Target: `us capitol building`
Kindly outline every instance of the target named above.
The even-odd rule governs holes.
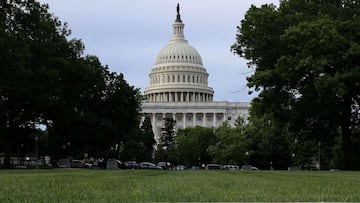
[[[227,120],[232,127],[235,121],[239,116],[247,120],[250,103],[246,102],[213,102],[214,89],[208,86],[208,79],[209,75],[203,65],[201,57],[197,50],[188,43],[184,36],[184,25],[181,18],[178,4],[176,20],[173,25],[173,37],[165,47],[161,49],[156,59],[155,64],[150,73],[150,86],[145,89],[144,93],[146,100],[142,105],[142,117],[149,116],[151,120],[156,140],[160,134],[164,123],[163,118],[168,117],[173,118],[176,122],[176,128],[183,128],[199,126],[206,127],[217,127]]]

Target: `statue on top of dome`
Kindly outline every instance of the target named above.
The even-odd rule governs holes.
[[[180,15],[180,7],[178,2],[177,6],[176,10],[177,8],[177,15],[175,23],[176,22],[182,22]]]

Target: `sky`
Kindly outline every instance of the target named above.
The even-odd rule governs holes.
[[[248,68],[246,60],[232,53],[230,47],[235,41],[237,29],[246,12],[252,4],[258,7],[266,3],[280,4],[278,0],[216,0],[212,1],[206,0],[106,0],[102,1],[88,0],[40,0],[40,2],[48,4],[50,12],[63,22],[67,22],[68,26],[72,33],[69,39],[75,38],[81,39],[85,46],[85,54],[96,55],[103,65],[108,65],[110,71],[124,74],[125,79],[130,85],[140,88],[142,92],[150,85],[149,74],[155,63],[155,59],[162,48],[167,45],[172,36],[172,25],[176,18],[176,7],[179,2],[181,18],[185,26],[184,30],[185,38],[201,55],[204,67],[209,74],[208,85],[214,89],[214,101],[250,102],[252,98],[256,97],[256,93],[249,95],[246,78],[252,74],[252,69]]]

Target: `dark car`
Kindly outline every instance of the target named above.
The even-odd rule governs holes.
[[[125,166],[126,165],[128,169],[138,169],[139,168],[139,164],[137,162],[133,161],[127,161],[129,162],[125,162]]]
[[[221,168],[222,170],[221,165],[217,164],[207,164],[206,168],[204,169],[209,170],[221,170]]]
[[[121,169],[128,169],[128,168],[125,164],[118,160],[116,160],[117,162],[118,168]]]
[[[84,168],[84,163],[80,160],[72,160],[70,164],[71,168]]]

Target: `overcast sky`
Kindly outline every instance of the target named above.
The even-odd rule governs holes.
[[[184,31],[185,37],[192,46],[200,53],[203,63],[209,74],[209,86],[215,89],[214,101],[249,101],[257,95],[248,95],[248,89],[246,89],[246,78],[251,70],[247,68],[245,60],[231,53],[230,48],[235,41],[236,28],[244,17],[245,13],[252,4],[259,6],[266,3],[272,3],[278,6],[279,0],[216,0],[212,1],[204,0],[106,0],[102,1],[88,0],[40,0],[40,2],[49,4],[50,12],[59,17],[62,22],[67,22],[72,32],[71,38],[81,39],[85,45],[85,53],[98,56],[102,64],[109,66],[110,71],[124,74],[125,78],[130,84],[143,90],[150,85],[149,74],[154,65],[158,52],[168,43],[172,36],[172,25],[176,17],[176,5],[180,2],[180,11],[182,20],[185,25]]]

